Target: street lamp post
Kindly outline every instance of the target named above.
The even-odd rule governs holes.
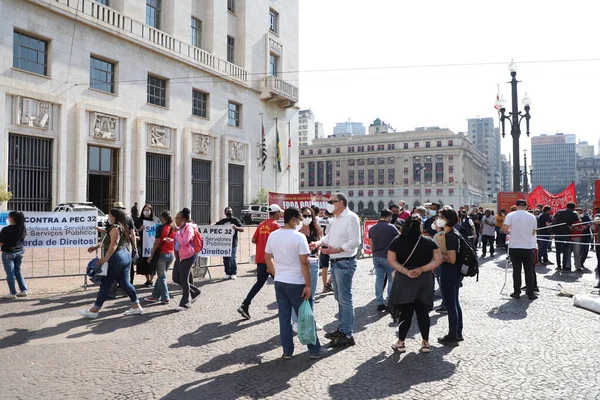
[[[524,157],[523,176],[523,188],[524,192],[528,193],[529,191],[528,175],[527,166],[527,148],[523,150]]]
[[[499,100],[500,111],[501,115],[500,119],[502,128],[502,136],[505,137],[505,121],[508,120],[511,125],[511,134],[513,142],[513,191],[517,192],[521,192],[520,178],[521,174],[519,159],[519,141],[521,133],[520,124],[524,117],[526,121],[526,133],[529,137],[529,131],[530,109],[531,101],[526,92],[523,103],[525,114],[518,110],[518,99],[516,73],[516,66],[514,62],[510,62],[509,67],[512,78],[511,82],[512,92],[512,111],[507,115],[505,114],[506,110],[503,99]]]

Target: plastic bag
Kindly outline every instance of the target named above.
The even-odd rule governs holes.
[[[314,316],[312,309],[308,300],[304,300],[299,309],[298,316],[298,331],[297,335],[301,343],[305,345],[314,345],[317,339],[316,332],[316,326]]]

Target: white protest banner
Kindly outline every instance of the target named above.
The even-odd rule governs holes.
[[[80,247],[88,247],[96,244],[98,238],[96,229],[97,225],[97,211],[93,210],[91,211],[55,212],[24,212],[27,235],[24,241],[24,246],[28,248],[57,248]],[[7,224],[7,220],[8,211],[0,213],[0,228]]]
[[[155,240],[156,236],[156,230],[160,225],[153,221],[149,221],[145,220],[143,227],[143,252],[141,257],[145,258],[150,257]]]
[[[198,225],[197,227],[203,239],[203,249],[200,255],[207,257],[211,256],[230,257],[232,248],[234,232],[233,228],[225,225]]]

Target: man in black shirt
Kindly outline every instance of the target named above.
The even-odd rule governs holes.
[[[569,202],[566,209],[560,211],[555,214],[552,220],[552,230],[555,235],[556,251],[557,270],[562,270],[565,272],[571,272],[571,251],[572,251],[570,242],[571,240],[571,229],[573,224],[579,222],[579,217],[575,211],[576,204]]]
[[[234,231],[232,246],[232,250],[231,257],[223,257],[223,261],[225,272],[225,279],[231,279],[235,280],[237,273],[237,256],[238,232],[242,232],[244,231],[242,223],[239,219],[233,216],[233,212],[231,207],[228,207],[224,210],[226,218],[222,219],[215,224],[218,225],[231,225]]]
[[[541,263],[547,265],[554,264],[548,260],[548,251],[550,244],[550,228],[547,228],[551,223],[552,218],[551,213],[552,208],[549,206],[545,206],[542,208],[542,212],[537,218],[537,222],[538,254],[538,258]]]
[[[394,269],[387,261],[387,256],[388,246],[397,235],[398,237],[398,231],[396,227],[390,223],[392,212],[387,209],[383,209],[380,214],[380,218],[377,224],[371,227],[368,232],[369,242],[373,256],[373,263],[376,276],[375,289],[376,300],[378,304],[377,311],[385,311],[386,307],[383,296],[384,288],[384,283],[386,276],[389,281],[387,288],[387,296],[390,297],[392,288],[391,280]]]

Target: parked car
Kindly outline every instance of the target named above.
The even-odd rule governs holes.
[[[98,227],[103,227],[106,225],[108,217],[103,211],[99,209],[91,202],[68,202],[66,203],[61,203],[55,207],[54,212],[61,212],[84,211],[88,211],[93,210],[97,211],[97,223]]]
[[[253,224],[257,224],[265,220],[269,217],[268,206],[264,205],[251,204],[244,206],[241,212],[241,219],[244,224],[249,225]]]

